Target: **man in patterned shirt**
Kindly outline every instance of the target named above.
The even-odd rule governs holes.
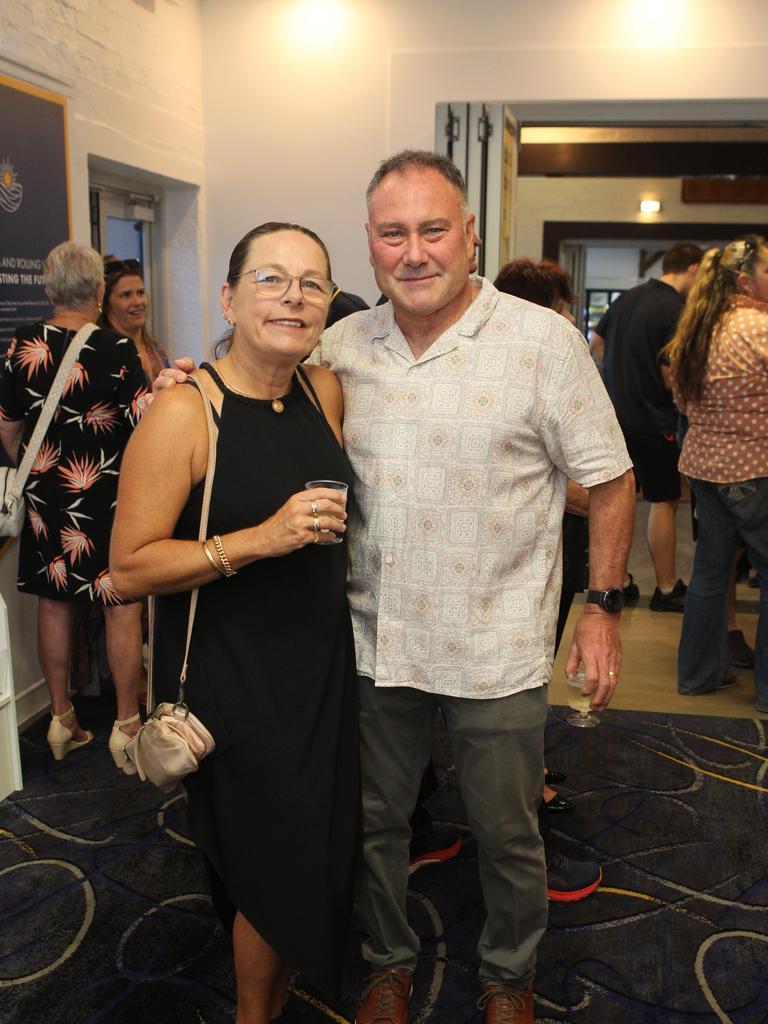
[[[532,1024],[535,956],[547,919],[545,860],[536,818],[544,774],[543,738],[560,588],[561,525],[568,477],[590,489],[590,593],[572,643],[566,670],[574,676],[581,660],[594,710],[607,706],[619,677],[621,589],[633,528],[634,482],[621,431],[582,336],[558,313],[499,292],[489,281],[470,276],[475,234],[462,176],[449,160],[429,152],[406,151],[383,163],[368,186],[368,246],[377,284],[389,302],[343,319],[326,331],[311,358],[332,368],[344,387],[346,451],[356,474],[355,511],[349,522],[350,567],[349,588],[359,670],[365,844],[358,891],[358,911],[369,935],[362,950],[372,969],[356,1019],[357,1024],[405,1024],[420,942],[405,916],[411,815],[430,753],[435,710],[442,709],[451,737],[462,795],[476,843],[487,917],[478,947],[486,1024]]]
[[[618,677],[621,657],[618,627],[622,585],[633,523],[634,483],[620,428],[581,335],[557,313],[500,293],[487,281],[469,276],[475,228],[461,175],[447,159],[425,152],[404,152],[383,163],[368,188],[368,242],[377,285],[390,302],[352,315],[325,332],[312,358],[334,370],[345,391],[345,447],[358,479],[355,491],[358,516],[349,533],[351,567],[349,594],[356,636],[360,687],[365,839],[357,907],[368,933],[363,952],[372,967],[356,1024],[404,1024],[420,942],[405,916],[410,817],[430,750],[435,708],[442,708],[451,735],[461,791],[475,838],[488,917],[479,945],[486,1021],[532,1022],[535,951],[547,923],[545,868],[536,815],[543,779],[543,737],[560,583],[560,528],[568,476],[590,489],[591,596],[601,603],[588,603],[576,630],[566,669],[574,675],[581,659],[595,710],[607,706]]]

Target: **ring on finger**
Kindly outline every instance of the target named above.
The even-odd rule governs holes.
[[[321,530],[320,524],[320,520],[317,514],[313,514],[313,528],[315,533],[319,533]]]
[[[313,516],[316,516],[318,511],[318,507],[317,502],[313,500],[311,503],[311,512]]]
[[[616,673],[613,671],[609,671],[608,673],[609,677],[615,677]]]

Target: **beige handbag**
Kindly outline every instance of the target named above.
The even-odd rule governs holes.
[[[0,467],[0,536],[14,537],[20,534],[24,523],[25,507],[23,492],[34,462],[76,361],[83,347],[98,325],[88,322],[77,332],[67,348],[43,406],[19,467]]]
[[[142,781],[149,781],[167,793],[189,774],[197,770],[201,761],[215,749],[215,742],[210,732],[190,710],[185,701],[185,689],[189,652],[199,590],[195,588],[191,593],[185,651],[179,682],[177,703],[164,702],[156,706],[147,721],[125,747],[127,758],[123,771],[127,774],[138,774]],[[215,468],[217,432],[211,413],[210,402],[202,387],[192,379],[199,392],[205,409],[208,432],[208,462],[204,487],[198,540],[206,541],[211,493]],[[149,664],[147,705],[152,706],[153,691],[154,597],[149,597]]]

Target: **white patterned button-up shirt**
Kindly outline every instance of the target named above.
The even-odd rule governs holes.
[[[405,686],[454,697],[491,698],[542,685],[550,679],[561,576],[561,529],[567,477],[587,487],[614,479],[632,467],[612,407],[581,334],[557,313],[497,291],[489,281],[481,279],[477,298],[463,315],[416,360],[395,321],[391,303],[344,318],[325,332],[311,359],[332,369],[343,386],[345,447],[357,479],[349,532],[350,575],[348,590],[354,626],[359,672],[382,686]]]

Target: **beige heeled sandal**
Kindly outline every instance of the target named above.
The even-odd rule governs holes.
[[[115,720],[110,737],[108,745],[112,757],[117,768],[122,769],[128,759],[124,749],[133,737],[133,734],[129,735],[123,732],[121,727],[132,724],[140,720],[140,715],[137,711],[135,715],[125,720]]]
[[[93,738],[92,732],[86,730],[86,738],[80,741],[72,739],[74,730],[62,724],[62,720],[74,714],[74,709],[71,704],[69,709],[60,715],[52,714],[47,736],[47,741],[55,760],[60,761],[71,751],[84,746],[91,742]]]

